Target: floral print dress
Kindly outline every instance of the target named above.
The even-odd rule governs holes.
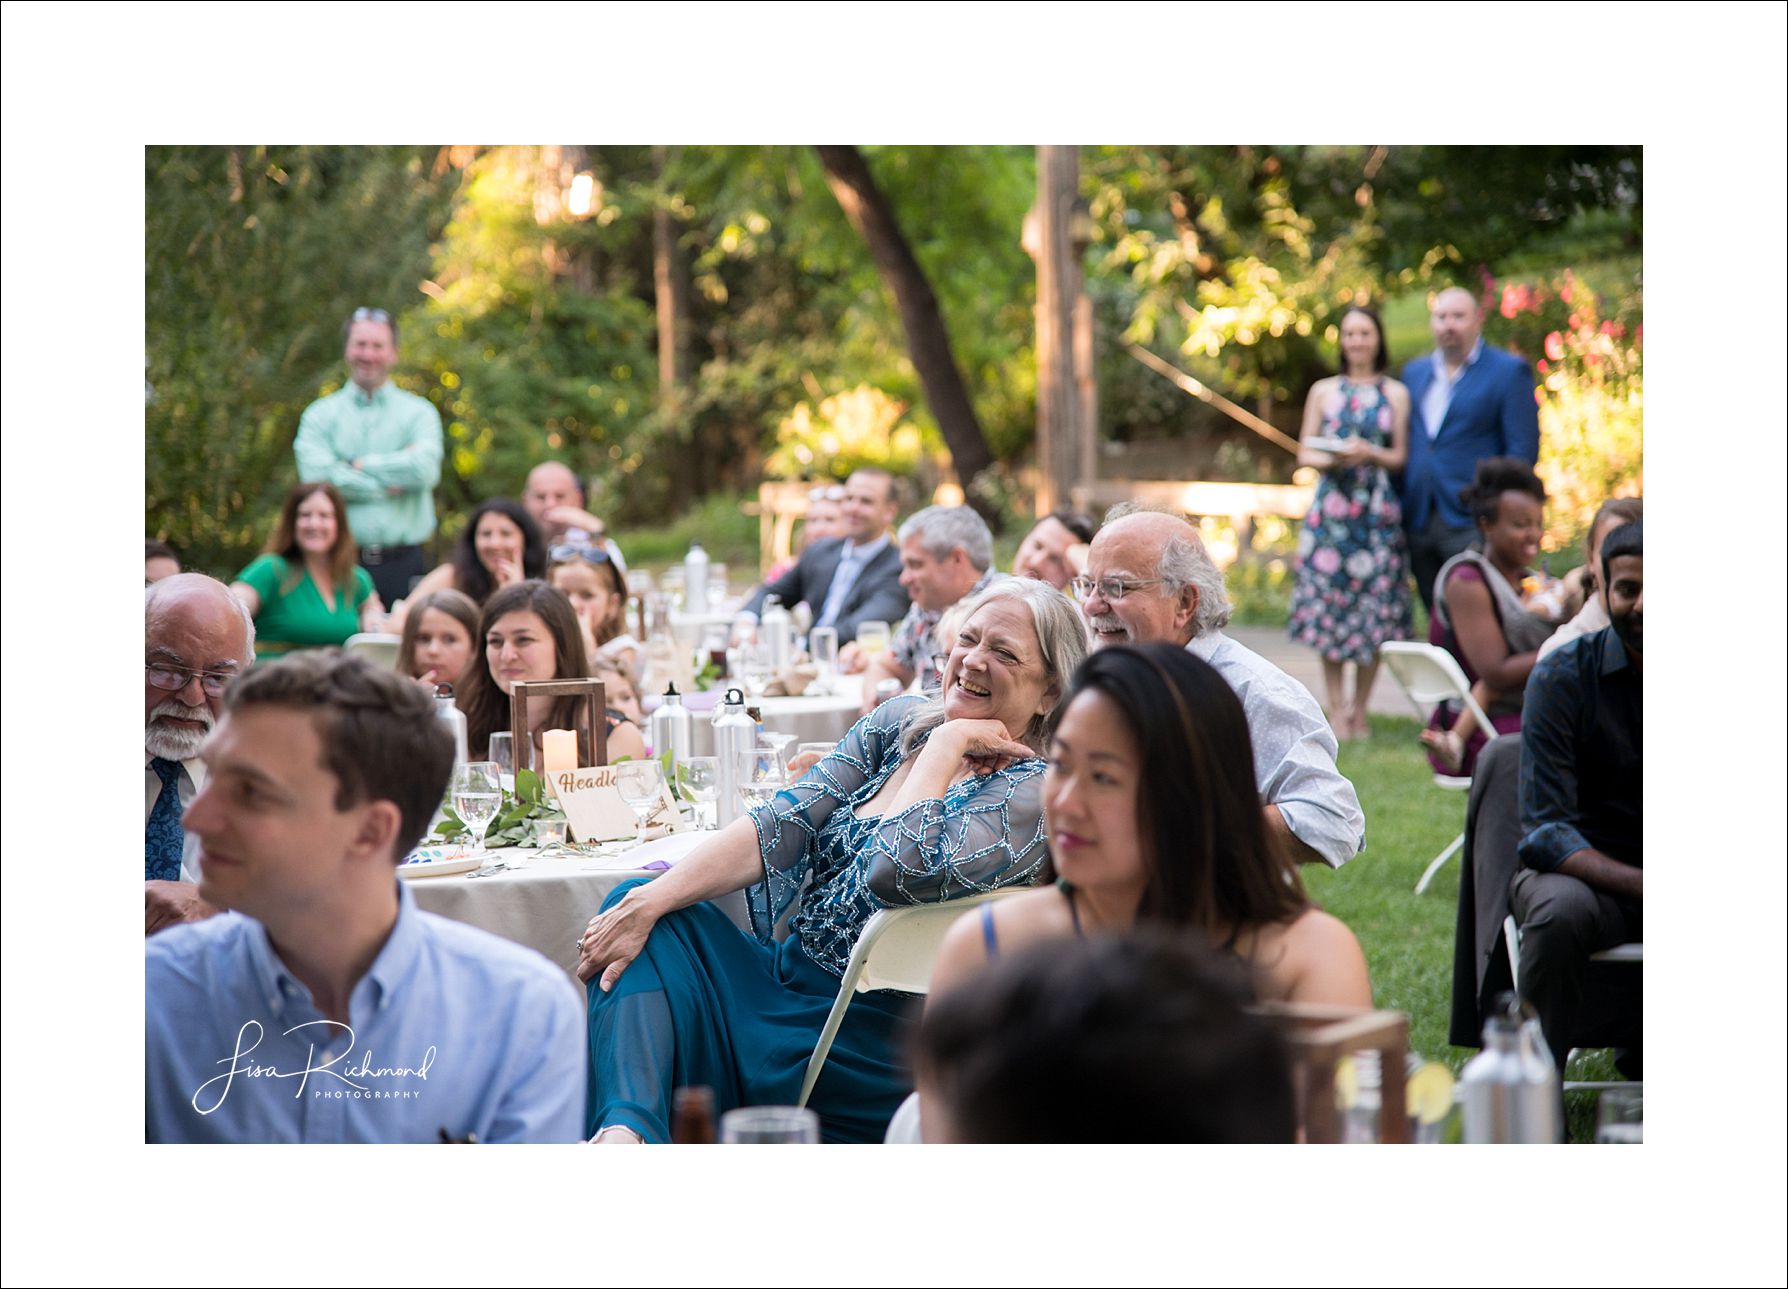
[[[1291,638],[1314,649],[1329,660],[1371,663],[1381,642],[1410,638],[1412,626],[1406,546],[1397,492],[1382,466],[1365,465],[1326,471],[1300,531],[1288,631]],[[1325,419],[1322,434],[1339,439],[1363,438],[1381,449],[1390,445],[1393,411],[1380,382],[1357,384],[1342,377],[1338,385],[1338,402]]]

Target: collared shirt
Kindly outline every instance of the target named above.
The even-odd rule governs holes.
[[[1522,839],[1517,850],[1525,867],[1550,872],[1576,851],[1592,848],[1616,860],[1642,868],[1642,679],[1611,626],[1560,648],[1536,666],[1529,679],[1523,713],[1520,789]]]
[[[823,607],[814,624],[818,626],[829,626],[835,623],[851,590],[862,570],[890,541],[885,532],[873,542],[858,546],[846,542],[841,551],[840,561],[833,576]]]
[[[183,813],[204,786],[206,772],[204,762],[197,758],[180,761],[182,771],[178,781],[178,794]],[[187,830],[183,835],[181,880],[196,883],[199,879],[199,842],[197,836]],[[161,779],[152,766],[153,755],[146,753],[146,793],[145,822],[147,823],[162,789]]]
[[[346,499],[350,529],[359,545],[418,545],[435,532],[433,490],[439,481],[443,450],[440,414],[428,400],[402,390],[389,380],[370,396],[351,380],[343,389],[313,402],[303,413],[293,448],[301,481],[326,481],[334,484]]]
[[[1452,374],[1445,356],[1437,348],[1431,356],[1434,377],[1422,396],[1422,411],[1426,430],[1430,440],[1437,435],[1449,407],[1456,384],[1477,361],[1483,352],[1484,342],[1480,335],[1456,376]]]
[[[1256,778],[1263,804],[1276,806],[1292,834],[1337,869],[1365,848],[1365,821],[1354,786],[1336,769],[1337,742],[1320,708],[1307,689],[1264,658],[1217,630],[1193,639],[1186,648],[1212,666],[1239,696],[1247,720],[1254,755]]]
[[[947,610],[933,611],[924,610],[914,602],[894,633],[890,646],[890,654],[906,670],[912,672],[924,691],[936,686],[938,678],[931,661],[932,653],[944,650],[942,644],[933,639],[934,628]],[[994,582],[1007,576],[990,567],[958,602],[973,599]]]
[[[146,941],[146,1139],[151,1142],[435,1142],[443,1128],[453,1140],[474,1134],[479,1142],[571,1142],[581,1138],[587,1063],[583,1004],[564,973],[537,953],[484,932],[416,909],[410,891],[399,881],[398,916],[384,946],[349,997],[347,1025],[322,1016],[305,987],[277,955],[262,923],[235,912],[165,930]]]

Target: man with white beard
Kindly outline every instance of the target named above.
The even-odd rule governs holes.
[[[244,607],[222,582],[201,574],[182,573],[153,582],[146,590],[146,935],[180,922],[202,919],[217,911],[197,897],[197,841],[180,826],[184,810],[202,788],[205,770],[197,756],[223,709],[222,697],[230,681],[253,663],[253,623]]]

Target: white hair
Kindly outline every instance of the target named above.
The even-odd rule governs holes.
[[[241,618],[244,626],[246,645],[246,656],[242,661],[245,669],[253,662],[255,655],[255,627],[253,618],[243,601],[220,581],[205,574],[193,572],[189,570],[151,583],[146,588],[145,601],[146,615],[152,611],[160,598],[177,591],[188,584],[182,578],[200,578],[215,585],[222,591]]]
[[[1197,599],[1193,623],[1195,636],[1202,636],[1225,627],[1231,619],[1233,609],[1227,594],[1222,572],[1211,558],[1194,525],[1180,512],[1132,501],[1118,504],[1108,511],[1104,521],[1106,525],[1133,514],[1158,513],[1177,519],[1185,526],[1185,533],[1168,538],[1157,561],[1156,574],[1170,594],[1177,594],[1188,586],[1195,590]]]

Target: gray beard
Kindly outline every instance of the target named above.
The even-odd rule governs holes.
[[[213,720],[209,707],[191,708],[171,697],[153,710],[146,726],[145,747],[149,755],[172,761],[183,761],[197,755],[211,731]],[[161,718],[168,716],[205,722],[204,730],[189,730],[159,723]]]

